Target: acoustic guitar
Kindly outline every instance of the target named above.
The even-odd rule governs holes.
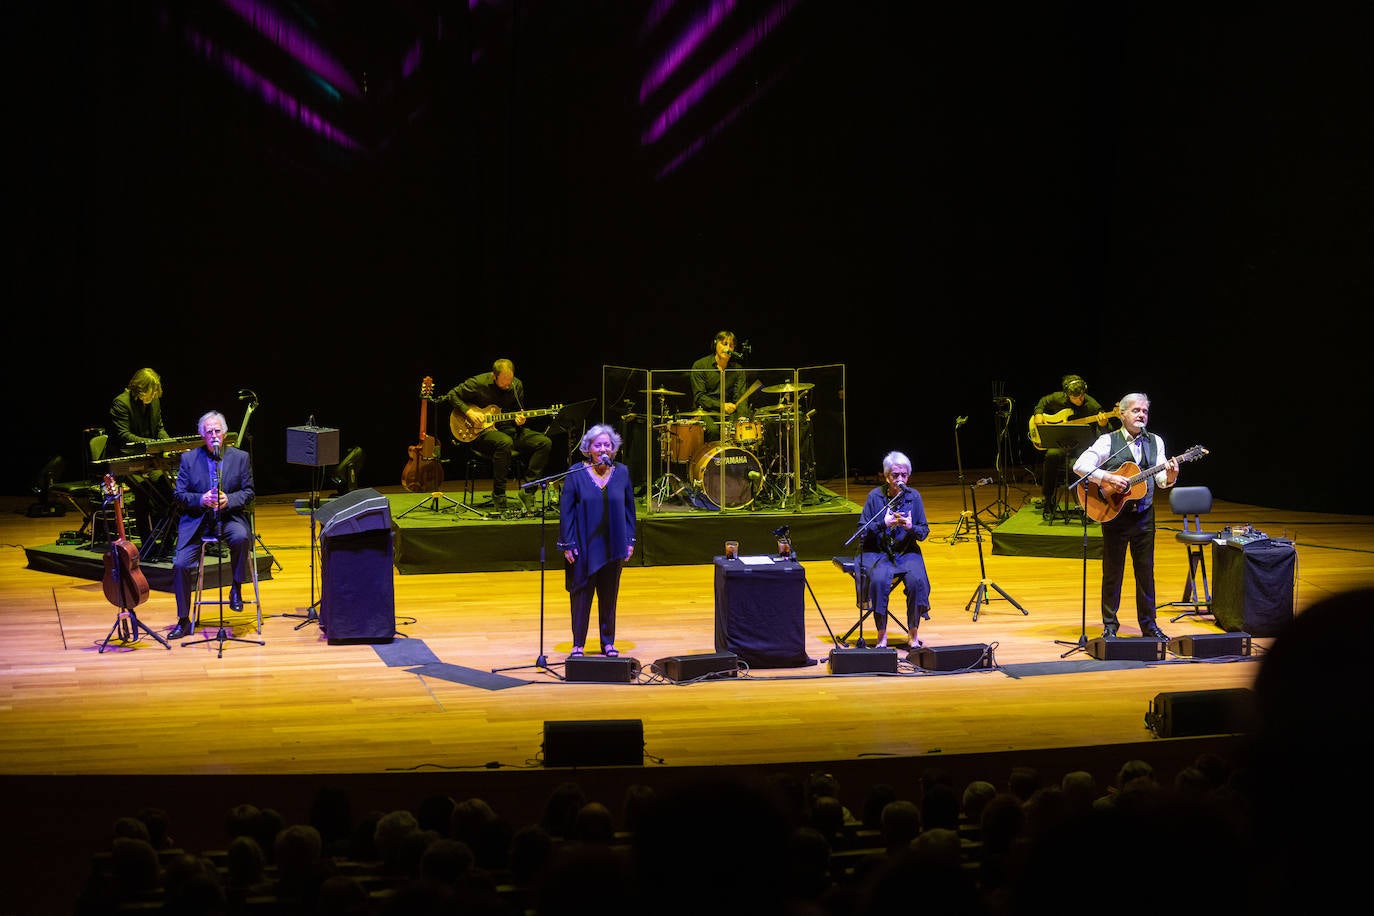
[[[1109,521],[1117,516],[1126,503],[1142,498],[1147,492],[1147,479],[1165,468],[1168,462],[1164,461],[1141,471],[1133,462],[1125,462],[1115,473],[1128,477],[1130,486],[1126,491],[1119,493],[1104,491],[1101,485],[1095,481],[1086,481],[1079,487],[1075,488],[1075,494],[1090,519],[1100,522]],[[1192,461],[1208,454],[1208,450],[1200,446],[1194,446],[1187,451],[1175,457],[1181,463]]]
[[[1120,417],[1120,410],[1119,406],[1110,411],[1103,412],[1089,417],[1077,419],[1069,419],[1074,408],[1066,408],[1054,414],[1034,415],[1030,418],[1028,435],[1034,447],[1042,451],[1047,451],[1046,447],[1042,445],[1038,426],[1045,425],[1076,426],[1091,426],[1103,424],[1112,419]]]
[[[434,492],[442,488],[444,473],[440,459],[440,446],[435,436],[427,434],[428,404],[434,392],[434,381],[427,375],[422,381],[421,392],[419,434],[417,444],[409,447],[409,460],[403,469],[402,484],[410,492]]]
[[[105,597],[115,606],[123,610],[130,610],[147,601],[150,593],[150,587],[144,574],[139,567],[139,550],[126,536],[123,515],[122,489],[112,474],[108,473],[103,477],[102,494],[107,501],[114,501],[116,521],[116,536],[104,558],[105,571],[102,584]]]
[[[527,410],[501,413],[499,407],[492,405],[483,409],[484,421],[480,424],[472,422],[461,409],[453,408],[450,418],[450,429],[457,442],[468,443],[477,438],[482,432],[495,424],[522,416],[528,419],[548,415],[555,415],[562,410],[564,405],[556,404],[547,409]]]

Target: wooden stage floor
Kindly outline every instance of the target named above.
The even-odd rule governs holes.
[[[561,664],[571,646],[561,569],[394,576],[398,639],[389,647],[330,644],[303,614],[318,595],[310,548],[310,522],[292,507],[297,494],[259,499],[258,530],[276,565],[262,588],[264,627],[257,637],[247,612],[227,618],[233,634],[264,641],[161,645],[148,638],[99,651],[117,615],[97,581],[27,568],[24,546],[53,543],[74,518],[28,518],[27,500],[9,499],[0,518],[9,561],[0,568],[4,649],[0,664],[0,772],[9,806],[19,794],[52,792],[51,777],[92,777],[62,784],[63,797],[137,806],[177,785],[214,800],[247,786],[278,785],[287,816],[303,812],[309,779],[426,774],[448,782],[484,773],[540,771],[544,722],[559,720],[640,720],[647,758],[635,775],[710,767],[839,767],[847,762],[882,761],[890,779],[913,779],[925,765],[987,755],[1065,752],[1086,761],[1086,747],[1106,748],[1103,779],[1143,745],[1161,751],[1179,739],[1156,739],[1144,723],[1152,700],[1160,693],[1250,686],[1269,639],[1254,639],[1254,657],[1219,662],[1185,657],[1106,670],[1076,643],[1100,635],[1096,595],[1101,562],[1062,557],[995,555],[990,546],[1000,505],[959,537],[964,492],[952,472],[916,475],[933,527],[925,551],[933,588],[932,618],[920,631],[930,647],[987,644],[998,667],[966,672],[927,672],[906,667],[896,675],[836,675],[824,664],[833,642],[857,621],[852,581],[831,563],[841,544],[795,544],[806,571],[805,645],[816,666],[750,670],[742,676],[685,685],[646,677],[657,658],[714,653],[713,564],[628,567],[623,578],[617,646],[642,664],[644,677],[630,684],[564,681]],[[1374,518],[1280,511],[1219,501],[1206,521],[1209,531],[1244,522],[1296,542],[1295,605],[1299,610],[1333,593],[1374,581]],[[1176,518],[1160,506],[1156,580],[1162,602],[1179,598],[1188,568]],[[1170,637],[1221,633],[1209,616],[1170,620],[1182,608],[1163,608],[1159,620]],[[163,633],[175,622],[172,595],[156,590],[137,613],[146,625]],[[1007,515],[1029,502],[1029,486],[1005,486]],[[1123,610],[1122,636],[1137,635],[1129,598]],[[975,619],[969,605],[985,584],[989,599]],[[408,655],[407,663],[387,664],[385,648]],[[861,503],[866,482],[849,486],[851,498]],[[427,671],[416,671],[415,657],[431,661]],[[983,487],[980,504],[999,488]],[[500,669],[500,684],[482,684]]]

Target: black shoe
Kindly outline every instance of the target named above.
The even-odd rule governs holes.
[[[1116,626],[1107,626],[1103,628],[1102,638],[1116,638],[1118,630]]]
[[[240,585],[236,583],[230,588],[228,601],[230,609],[235,612],[243,610],[244,605],[241,594],[241,589]]]
[[[1167,635],[1160,629],[1158,625],[1153,623],[1142,627],[1142,636],[1160,640],[1168,640]]]
[[[177,624],[167,636],[168,640],[179,640],[191,634],[193,629],[189,618],[180,618]]]

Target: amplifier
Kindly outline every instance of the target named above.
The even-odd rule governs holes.
[[[656,660],[651,667],[666,679],[675,683],[698,680],[707,678],[720,679],[737,677],[740,664],[740,658],[733,653],[720,652],[696,655],[684,655],[661,658]]]
[[[628,657],[609,658],[602,656],[573,656],[565,659],[564,667],[565,679],[570,682],[625,683],[632,683],[639,674],[640,664],[636,659]]]
[[[898,666],[898,657],[895,649],[890,647],[882,648],[853,648],[835,647],[829,655],[829,668],[831,674],[896,673]]]
[[[925,670],[942,671],[985,669],[995,667],[992,652],[988,644],[969,644],[939,647],[926,646],[911,650],[907,653],[907,660],[917,667]]]
[[[1251,637],[1249,633],[1237,632],[1238,633],[1204,634],[1175,637],[1169,640],[1168,651],[1176,655],[1203,658],[1208,658],[1251,655]]]

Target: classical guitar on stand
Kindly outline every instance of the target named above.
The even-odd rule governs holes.
[[[1090,480],[1075,488],[1075,495],[1079,498],[1088,517],[1097,522],[1106,522],[1116,517],[1127,502],[1141,499],[1147,492],[1147,480],[1167,466],[1167,460],[1140,471],[1137,465],[1126,461],[1115,473],[1128,478],[1130,485],[1126,491],[1119,493],[1106,493],[1098,482]],[[1180,464],[1197,459],[1208,454],[1208,450],[1200,446],[1194,446],[1185,452],[1175,457]]]
[[[119,611],[115,622],[100,649],[101,654],[118,630],[121,641],[130,642],[137,640],[141,631],[150,635],[166,648],[170,648],[167,642],[139,621],[134,609],[149,600],[150,588],[145,575],[139,567],[139,550],[126,536],[123,514],[123,489],[111,472],[104,475],[101,490],[106,502],[113,502],[115,509],[116,535],[104,557],[105,571],[102,583],[105,596]]]
[[[1119,406],[1112,410],[1100,413],[1093,416],[1077,419],[1069,419],[1073,408],[1066,408],[1054,414],[1045,414],[1037,421],[1036,414],[1031,417],[1029,423],[1029,438],[1034,447],[1044,452],[1047,448],[1042,445],[1039,430],[1040,425],[1075,426],[1093,426],[1105,423],[1112,419],[1120,419],[1120,410]]]
[[[480,424],[472,422],[463,411],[457,408],[452,410],[450,418],[450,430],[457,441],[464,443],[472,442],[485,430],[497,423],[523,416],[527,419],[549,415],[555,415],[562,410],[564,405],[556,404],[547,409],[527,410],[501,413],[499,407],[489,406],[483,410],[484,422]]]
[[[433,492],[443,488],[444,472],[440,458],[440,447],[436,438],[427,433],[429,402],[434,392],[434,383],[432,377],[427,376],[422,380],[421,393],[419,434],[418,443],[409,447],[409,460],[403,469],[402,484],[410,492]]]

